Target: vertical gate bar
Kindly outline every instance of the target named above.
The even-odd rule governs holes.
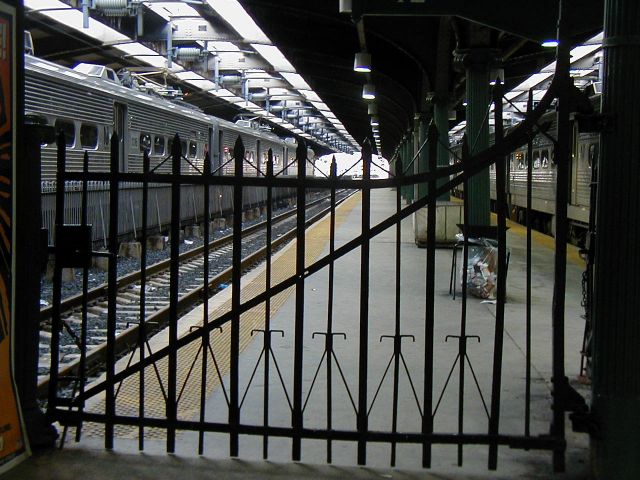
[[[150,159],[148,149],[145,149],[143,155],[142,215],[141,257],[140,262],[141,273],[140,278],[140,298],[138,347],[139,351],[139,360],[141,365],[145,358],[145,345],[147,337],[146,316],[146,285],[147,275],[146,271],[147,261],[147,239],[148,217],[149,191],[148,176],[150,169]],[[138,414],[141,421],[145,416],[145,369],[141,368],[139,375],[139,403]],[[141,422],[139,429],[138,450],[144,450],[144,427]]]
[[[177,413],[177,353],[179,278],[180,211],[181,187],[179,179],[181,162],[181,139],[177,133],[173,139],[171,155],[172,166],[171,185],[171,216],[170,239],[170,256],[171,260],[170,271],[169,302],[169,344],[166,411],[167,423],[167,439],[166,448],[168,453],[175,453],[175,444]]]
[[[50,369],[49,373],[50,377],[48,396],[48,420],[53,421],[52,417],[57,404],[58,367],[59,359],[59,334],[61,330],[61,314],[60,310],[62,281],[62,269],[59,260],[59,252],[60,246],[56,237],[55,248],[55,257],[53,281],[52,304],[52,325]],[[57,163],[55,209],[56,213],[55,220],[55,225],[57,232],[64,224],[65,184],[66,156],[66,143],[64,134],[62,132],[58,135],[57,142]]]
[[[531,159],[533,152],[533,143],[531,137],[527,145],[527,156],[528,160],[527,179],[527,209],[526,214],[527,234],[526,257],[526,311],[525,366],[525,436],[530,436],[531,385],[531,288],[532,266],[532,179],[533,168]],[[529,115],[533,109],[533,89],[530,88],[527,105],[527,115]]]
[[[359,386],[358,409],[357,428],[359,436],[358,443],[357,464],[362,465],[366,464],[366,436],[368,432],[367,399],[368,375],[368,344],[369,322],[368,314],[369,310],[369,269],[370,241],[369,237],[370,229],[370,212],[371,194],[369,181],[370,177],[371,147],[368,138],[363,141],[362,150],[363,174],[361,232],[362,238],[361,255],[360,298],[359,347]]]
[[[266,211],[266,268],[265,291],[269,292],[271,288],[272,252],[271,244],[272,240],[272,215],[273,189],[270,183],[273,178],[273,151],[269,147],[266,171],[266,175],[268,182],[267,188]],[[263,424],[266,431],[269,421],[269,375],[271,344],[270,324],[271,308],[271,298],[269,294],[265,301],[265,332],[263,337],[264,345],[264,386],[263,409]],[[263,459],[268,459],[268,434],[263,435]]]
[[[553,375],[552,379],[553,391],[553,419],[551,427],[551,435],[563,441],[565,436],[565,422],[564,403],[566,392],[566,381],[564,366],[564,320],[566,277],[567,209],[570,156],[571,133],[570,114],[570,89],[572,85],[570,74],[570,56],[569,41],[564,32],[564,26],[568,23],[565,7],[566,0],[562,0],[560,4],[557,38],[559,42],[557,49],[556,75],[561,82],[557,113],[557,126],[558,142],[556,148],[557,175],[555,220],[556,228],[554,270],[554,283],[552,317],[552,349]],[[553,451],[553,461],[554,471],[565,471],[565,447],[559,447]],[[565,442],[558,442],[559,446]]]
[[[230,456],[234,457],[238,455],[239,444],[238,429],[240,417],[239,404],[239,327],[240,319],[239,310],[241,298],[240,294],[241,284],[242,236],[242,209],[243,191],[242,187],[243,165],[245,150],[242,140],[239,135],[234,146],[234,176],[233,199],[233,242],[232,265],[232,306],[230,358],[230,404],[229,408],[230,444]]]
[[[305,185],[307,153],[305,141],[300,139],[296,150],[297,172],[297,212],[296,219],[297,223],[296,232],[296,274],[297,278],[296,285],[295,321],[294,358],[293,406],[292,419],[293,435],[292,450],[292,459],[298,462],[301,458],[301,431],[303,426],[302,393],[303,363],[304,317],[304,293],[305,283],[304,278],[305,258]]]
[[[427,134],[427,142],[429,150],[428,157],[430,178],[427,193],[430,197],[427,207],[427,242],[425,310],[425,341],[423,403],[422,433],[426,436],[433,433],[433,383],[434,349],[435,299],[435,246],[436,198],[433,194],[436,188],[438,133],[435,123],[431,122]],[[430,441],[425,441],[423,445],[422,464],[424,468],[431,468],[432,449]]]
[[[329,266],[328,291],[327,326],[326,345],[325,350],[327,353],[327,431],[332,431],[332,366],[333,344],[333,316],[335,263],[333,257],[335,250],[335,219],[336,197],[336,189],[334,181],[337,179],[337,163],[334,155],[332,158],[330,169],[330,179],[331,183],[330,194],[330,224],[329,255],[331,259]],[[327,463],[332,463],[332,441],[330,437],[327,440]]]
[[[506,296],[506,214],[505,210],[506,202],[505,177],[505,157],[495,158],[496,186],[496,199],[498,254],[497,300],[496,305],[496,321],[495,328],[492,385],[491,410],[489,421],[489,434],[491,438],[489,448],[489,469],[493,470],[497,468],[498,445],[497,440],[499,429],[503,351],[505,306]],[[495,134],[495,144],[498,148],[503,142],[503,106],[502,102],[503,88],[501,81],[497,78],[493,91]]]
[[[207,152],[204,159],[204,174],[205,180],[203,188],[204,190],[204,210],[203,214],[204,218],[203,267],[203,317],[201,346],[202,356],[201,386],[200,393],[200,417],[199,415],[200,428],[198,434],[198,454],[203,456],[204,450],[204,429],[206,400],[207,382],[208,359],[210,340],[210,334],[207,327],[209,320],[209,265],[210,243],[210,181],[213,180],[210,154]]]
[[[465,179],[463,183],[464,196],[463,211],[463,220],[465,227],[463,234],[463,268],[461,277],[462,281],[461,322],[460,327],[459,350],[459,383],[458,416],[458,434],[462,437],[464,424],[464,392],[466,357],[466,332],[467,310],[467,287],[468,265],[468,234],[466,229],[469,224],[469,205],[470,201],[468,187],[468,181]],[[469,152],[468,139],[465,134],[463,138],[462,151],[462,161],[465,166],[469,164],[470,153]],[[462,466],[463,460],[463,442],[460,438],[457,448],[457,460],[458,466]]]
[[[396,222],[395,267],[395,319],[393,356],[394,360],[393,381],[392,414],[392,432],[395,436],[397,432],[398,405],[399,385],[399,374],[401,346],[400,315],[401,317],[401,218]],[[392,438],[391,445],[391,466],[395,468],[396,460],[396,443],[395,438]],[[401,197],[398,191],[396,191],[396,214],[399,214],[401,210]],[[412,184],[410,188],[415,187]]]
[[[117,305],[116,301],[117,293],[117,272],[119,193],[120,139],[115,132],[111,139],[110,151],[109,212],[109,230],[108,241],[109,249],[108,272],[108,307],[107,330],[107,356],[106,377],[107,381],[105,413],[106,418],[105,427],[105,448],[114,449],[114,426],[115,406],[114,381],[116,357],[115,352],[116,321]]]
[[[88,267],[83,268],[82,289],[81,336],[80,349],[80,358],[78,378],[79,392],[79,397],[83,398],[86,376],[86,359],[87,339],[88,303],[87,298],[89,274]],[[89,159],[88,152],[85,150],[83,157],[83,173],[81,205],[81,226],[87,227],[88,205],[88,183],[87,178],[89,167]],[[80,415],[80,422],[76,428],[76,442],[80,441],[82,426],[82,415]],[[78,407],[79,413],[82,414],[86,401],[82,399]]]

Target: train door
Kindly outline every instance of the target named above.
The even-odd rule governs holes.
[[[119,148],[120,170],[122,172],[126,171],[128,164],[128,151],[127,144],[128,146],[127,107],[125,104],[115,103],[114,108],[114,124],[115,132],[118,136],[119,140]]]
[[[262,154],[261,141],[258,139],[256,142],[256,148],[255,163],[257,170],[256,174],[257,173],[259,176],[259,172],[266,172],[266,166],[264,170],[262,168]]]
[[[283,149],[283,175],[287,175],[288,174],[289,166],[288,168],[289,162],[288,151],[288,147],[284,146]]]
[[[214,166],[217,171],[218,169],[218,176],[223,174],[222,170],[222,166],[226,160],[224,154],[224,135],[223,131],[219,129],[218,132],[217,142],[218,160],[218,164]]]
[[[218,129],[216,124],[209,127],[208,132],[207,138],[205,146],[204,157],[208,152],[210,159],[210,163],[212,173],[217,169],[220,159],[219,152]]]
[[[574,122],[572,140],[572,149],[570,157],[569,174],[569,183],[568,187],[570,192],[569,199],[569,204],[574,205],[578,204],[577,196],[578,194],[578,173],[580,161],[580,156],[584,153],[580,151],[579,135],[577,129],[577,123]]]

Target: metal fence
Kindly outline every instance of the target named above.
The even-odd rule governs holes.
[[[437,169],[435,164],[438,133],[433,125],[429,130],[427,144],[430,162],[428,171],[411,175],[399,175],[385,180],[370,179],[371,149],[366,141],[363,147],[362,180],[339,178],[334,169],[328,178],[306,176],[306,148],[301,143],[297,151],[297,177],[284,179],[270,164],[263,176],[243,177],[244,148],[239,140],[234,147],[234,175],[216,176],[206,161],[202,172],[192,175],[180,174],[181,152],[173,152],[171,175],[150,172],[147,159],[143,173],[118,173],[117,138],[112,141],[111,173],[64,173],[64,147],[59,150],[58,185],[71,180],[82,186],[80,224],[88,223],[88,181],[108,183],[109,189],[103,200],[108,203],[108,231],[118,231],[120,219],[128,205],[122,185],[142,184],[140,228],[143,246],[147,230],[154,225],[147,207],[154,202],[152,184],[163,183],[170,189],[170,236],[179,238],[181,204],[186,193],[180,187],[186,183],[201,191],[204,217],[211,215],[210,197],[217,188],[228,188],[232,196],[234,230],[230,309],[212,318],[209,313],[208,264],[203,266],[204,314],[198,327],[179,334],[178,305],[179,254],[177,241],[171,244],[170,309],[167,344],[154,350],[149,349],[144,313],[146,276],[142,272],[140,327],[136,347],[127,366],[116,367],[115,351],[117,298],[117,237],[109,236],[108,322],[106,328],[106,363],[104,376],[87,386],[87,373],[81,366],[72,395],[60,393],[58,386],[64,380],[51,375],[48,403],[49,416],[80,431],[86,422],[104,425],[105,448],[114,448],[116,426],[132,428],[142,450],[149,432],[160,431],[166,440],[166,452],[175,452],[179,432],[195,432],[199,453],[204,453],[207,434],[225,434],[230,456],[241,455],[240,436],[262,436],[264,457],[268,458],[270,441],[275,437],[290,439],[291,459],[301,460],[304,440],[326,441],[327,461],[331,462],[334,442],[345,441],[357,444],[357,463],[365,465],[370,444],[388,444],[391,448],[390,464],[396,465],[398,444],[420,445],[423,467],[431,467],[434,444],[457,445],[459,465],[463,462],[464,445],[488,445],[488,469],[497,468],[499,447],[552,450],[555,470],[563,470],[565,449],[564,414],[577,407],[564,371],[564,293],[566,250],[566,195],[569,135],[567,106],[560,110],[556,152],[558,186],[555,279],[552,341],[553,357],[553,416],[549,434],[533,435],[530,430],[531,378],[531,355],[527,350],[524,428],[521,434],[501,433],[501,399],[504,364],[503,360],[506,262],[505,159],[514,148],[530,141],[538,119],[556,97],[568,95],[568,75],[557,75],[549,90],[523,122],[505,137],[502,131],[502,86],[494,88],[495,142],[491,148],[472,157],[464,152],[460,163]],[[467,329],[467,292],[463,289],[459,333],[452,338],[457,342],[457,356],[448,378],[458,369],[457,429],[438,432],[433,425],[443,393],[434,383],[435,224],[436,198],[490,165],[496,165],[498,268],[496,318],[493,328],[493,359],[485,379],[490,393],[481,394],[487,428],[482,433],[465,431],[467,385],[472,377],[479,391],[478,379],[468,358],[468,342],[475,339]],[[266,197],[267,245],[271,245],[272,197],[274,188],[295,188],[297,198],[295,272],[281,279],[272,278],[273,251],[267,250],[264,291],[247,298],[243,295],[241,217],[244,191],[255,187],[264,189]],[[401,288],[400,222],[423,207],[428,208],[424,329],[421,333],[420,376],[412,376],[406,362],[406,342],[412,339],[404,333],[400,307],[403,296]],[[393,352],[385,370],[375,372],[370,363],[374,347],[370,337],[371,240],[389,228],[395,229],[396,280],[392,335],[383,335],[393,343]],[[351,317],[357,334],[347,339],[355,358],[350,371],[344,371],[333,344],[343,334],[335,320],[334,288],[335,264],[348,254],[360,250],[359,283],[354,298],[358,313]],[[305,211],[306,189],[325,189],[331,197],[329,251],[311,263],[306,262]],[[336,189],[354,188],[361,189],[361,233],[345,243],[336,242]],[[329,294],[325,329],[314,333],[315,340],[305,335],[307,297],[306,283],[317,272],[326,272]],[[260,359],[250,375],[240,363],[244,315],[261,306],[264,312],[261,326],[250,333],[263,335]],[[59,306],[62,268],[73,265],[86,265],[89,254],[78,248],[68,256],[68,245],[56,245],[53,332],[61,331]],[[277,296],[291,288],[296,292],[291,331],[284,332],[273,328],[270,311]],[[327,379],[326,424],[309,426],[307,404],[320,371]],[[397,213],[374,225],[371,220],[372,189],[396,187]],[[391,379],[391,429],[380,430],[370,415],[386,377]],[[260,364],[263,373],[261,421],[243,421],[248,407],[243,403]],[[285,372],[272,349],[276,336],[285,333],[292,338],[292,358]],[[420,421],[408,428],[399,427],[400,396],[414,399]],[[305,363],[304,352],[309,342],[324,338],[323,354],[314,376]],[[403,208],[400,202],[401,186],[428,183],[428,194]],[[132,412],[118,404],[123,381],[137,384],[137,401]],[[275,407],[273,396],[277,389],[282,397],[276,406],[288,411],[288,424],[271,424],[269,411]],[[354,428],[332,424],[333,410],[345,407],[353,412]],[[213,419],[205,414],[212,386],[218,389],[222,414]],[[190,382],[195,382],[196,401],[190,416],[181,413]],[[219,369],[221,354],[213,347],[222,344],[229,361],[227,375]],[[159,412],[151,412],[153,383],[163,404]],[[344,404],[336,405],[334,383],[345,388]],[[52,338],[52,372],[57,372],[57,335]],[[527,300],[527,349],[531,341],[530,295]],[[103,395],[99,410],[86,408],[88,401]],[[64,209],[65,197],[59,190],[56,197],[56,209]],[[463,271],[467,271],[468,243],[464,242]],[[210,233],[205,223],[205,258]],[[56,228],[64,229],[63,220],[58,217]],[[409,383],[399,382],[404,370]]]

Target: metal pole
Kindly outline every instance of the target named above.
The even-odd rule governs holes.
[[[433,376],[434,354],[435,296],[435,264],[436,246],[435,242],[436,222],[436,200],[433,194],[436,187],[436,180],[432,179],[427,186],[432,195],[427,207],[427,243],[425,310],[425,340],[424,363],[423,409],[422,432],[425,436],[433,433]],[[429,172],[433,173],[437,170],[436,147],[439,133],[435,124],[432,122],[428,131],[428,143],[430,151],[429,160]],[[422,464],[424,468],[430,468],[432,455],[431,442],[423,442]],[[447,135],[447,131],[443,131],[443,135]]]
[[[294,339],[293,407],[292,418],[293,435],[292,450],[292,459],[298,462],[301,458],[301,431],[303,427],[302,393],[303,363],[304,303],[304,292],[305,284],[304,280],[305,260],[305,192],[304,184],[306,173],[307,150],[303,140],[299,140],[298,147],[296,151],[297,170],[298,178],[297,196],[296,259],[296,274],[298,279],[296,283],[295,326]]]
[[[173,140],[171,156],[172,165],[171,186],[171,214],[170,237],[170,258],[172,259],[170,269],[169,302],[169,344],[167,390],[166,410],[167,424],[167,453],[175,453],[177,410],[177,369],[178,365],[177,356],[179,281],[179,271],[180,219],[181,187],[179,180],[181,161],[181,142],[177,133]]]
[[[229,415],[230,437],[230,455],[236,457],[239,453],[239,438],[238,429],[240,418],[239,395],[239,351],[240,321],[239,309],[241,301],[241,279],[242,241],[242,198],[243,194],[242,181],[245,150],[241,137],[239,135],[234,146],[234,169],[235,183],[233,189],[233,242],[232,265],[232,309],[234,313],[231,321],[231,337],[230,354],[231,358],[230,377],[230,398]]]
[[[362,201],[361,234],[363,239],[361,249],[360,308],[359,341],[359,376],[358,383],[359,387],[358,402],[357,429],[359,434],[357,460],[359,465],[366,465],[366,437],[368,430],[368,404],[367,400],[368,386],[368,363],[369,305],[369,278],[370,268],[369,264],[370,248],[370,239],[368,238],[370,226],[371,191],[369,185],[365,184],[362,190]],[[363,180],[367,182],[370,178],[371,146],[369,140],[365,139],[362,152],[363,160]]]
[[[105,414],[106,418],[105,429],[105,448],[114,449],[114,431],[115,401],[114,382],[116,358],[115,351],[115,345],[117,314],[117,265],[118,243],[119,177],[120,158],[119,137],[115,132],[111,139],[109,194],[109,224],[108,243],[109,247],[108,268],[108,307],[107,330],[107,356],[106,377],[107,381]]]
[[[499,428],[503,351],[506,290],[506,272],[507,268],[506,255],[506,226],[505,209],[506,203],[505,178],[505,157],[496,158],[496,208],[498,220],[498,230],[497,235],[498,245],[496,318],[494,338],[494,347],[492,385],[491,410],[489,421],[489,435],[496,437],[499,433]],[[503,138],[503,128],[502,105],[503,88],[501,83],[498,79],[494,88],[495,136],[495,145],[501,145]],[[489,447],[489,469],[497,469],[498,446],[497,442],[492,442]]]
[[[572,135],[569,115],[571,110],[570,89],[572,85],[570,74],[570,47],[568,37],[564,37],[564,26],[568,23],[563,11],[566,0],[560,1],[560,11],[558,25],[558,38],[556,76],[561,82],[557,111],[557,130],[558,140],[555,150],[557,164],[556,171],[556,201],[555,220],[556,224],[554,270],[554,286],[552,306],[552,377],[554,401],[552,406],[553,416],[550,434],[560,440],[559,445],[564,445],[565,431],[565,404],[569,380],[565,377],[564,360],[564,319],[566,280],[567,220],[568,185]],[[561,446],[553,450],[553,471],[560,472],[565,470],[565,447]],[[530,164],[533,159],[528,158]]]

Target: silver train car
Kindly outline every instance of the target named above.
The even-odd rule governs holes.
[[[532,161],[532,212],[533,228],[549,235],[555,235],[556,177],[556,167],[553,141],[540,132],[533,140],[532,157],[528,158],[527,145],[520,147],[510,154],[507,166],[508,182],[506,187],[507,199],[511,218],[524,224],[526,220],[527,194],[527,172],[529,161]],[[570,237],[571,243],[580,244],[588,228],[593,169],[597,166],[599,155],[599,133],[580,133],[575,123],[573,135],[569,182],[569,200],[567,205]],[[552,122],[547,134],[556,138],[555,111],[542,116],[541,123]],[[494,207],[496,199],[495,176],[495,164],[490,169],[490,197]],[[452,149],[452,163],[460,157],[460,145]],[[592,98],[592,102],[598,110],[599,97]],[[461,193],[462,187],[455,189]]]
[[[172,101],[144,91],[123,86],[113,71],[105,67],[84,64],[72,70],[25,53],[25,113],[36,115],[55,128],[56,133],[64,131],[66,142],[66,171],[81,171],[85,150],[90,156],[89,170],[96,172],[109,170],[109,145],[112,134],[117,133],[120,140],[120,172],[141,172],[144,149],[149,151],[152,169],[159,173],[171,171],[171,164],[166,159],[171,151],[173,138],[176,133],[180,136],[182,152],[188,161],[182,164],[183,173],[196,173],[202,166],[206,153],[210,153],[213,170],[222,175],[234,175],[233,148],[238,136],[242,138],[245,148],[244,176],[255,176],[266,172],[267,150],[273,149],[274,171],[284,175],[296,173],[295,156],[297,144],[289,139],[282,139],[271,132],[251,127],[251,122],[234,123],[208,115],[184,102]],[[54,199],[56,188],[56,144],[42,146],[41,164],[43,227],[51,232],[55,216]],[[135,185],[124,185],[120,211],[125,213],[120,220],[119,235],[136,232],[136,218],[140,216],[136,208],[142,191]],[[107,195],[108,185],[95,182],[88,186],[91,193],[89,222],[96,226],[104,225],[108,207]],[[160,231],[170,220],[170,191],[168,185],[152,185],[151,201],[154,205],[153,217],[157,219],[157,227]],[[184,185],[183,190],[185,223],[202,219],[202,189]],[[65,186],[66,196],[65,223],[79,223],[79,186],[70,183]],[[230,187],[216,187],[213,197],[217,199],[211,210],[222,216],[232,208]],[[259,205],[266,200],[266,189],[245,188],[244,203],[248,209]],[[315,156],[312,149],[308,149],[307,175],[313,175]],[[294,194],[287,189],[281,189],[273,194],[278,200]],[[105,239],[104,228],[94,228],[94,240]]]

